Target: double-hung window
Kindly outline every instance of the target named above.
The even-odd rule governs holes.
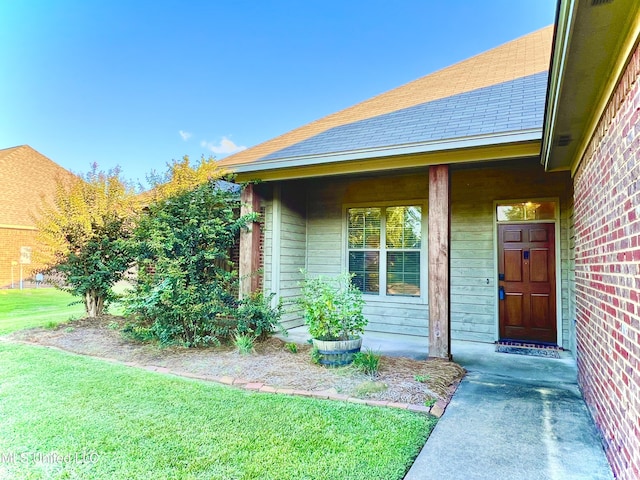
[[[363,293],[382,296],[402,296],[419,297],[421,280],[420,264],[422,237],[422,207],[417,205],[407,206],[363,207],[347,208],[347,232],[348,270],[354,275],[353,282]]]

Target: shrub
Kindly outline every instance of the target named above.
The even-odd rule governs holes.
[[[367,321],[363,314],[364,301],[362,297],[362,293],[351,281],[352,275],[344,273],[332,279],[321,277],[312,278],[302,271],[305,276],[304,280],[301,284],[301,295],[296,302],[303,310],[305,321],[309,328],[309,332],[312,337],[319,340],[348,340],[356,338],[364,332]]]
[[[238,276],[229,258],[229,250],[235,243],[241,229],[257,218],[257,214],[250,214],[238,218],[239,194],[214,179],[191,190],[180,190],[175,195],[155,201],[149,205],[134,234],[134,241],[139,269],[138,281],[135,289],[126,299],[126,313],[135,317],[137,323],[149,324],[152,333],[162,344],[179,343],[187,346],[219,345],[221,339],[230,338],[239,326],[240,333],[251,331],[261,336],[278,315],[266,308],[267,300],[261,297],[248,299],[239,304],[237,299]],[[237,325],[238,310],[243,311],[243,320]]]
[[[239,305],[235,313],[236,321],[236,329],[239,334],[252,334],[260,340],[278,329],[284,331],[280,323],[282,312],[282,305],[280,301],[272,308],[271,303],[275,292],[265,297],[262,292],[258,292],[240,300]]]
[[[152,331],[150,327],[141,325],[134,322],[130,322],[125,325],[122,330],[122,335],[126,338],[139,342],[147,342],[152,340],[156,338]]]

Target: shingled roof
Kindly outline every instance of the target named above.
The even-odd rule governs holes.
[[[239,167],[246,172],[265,163],[292,158],[306,158],[345,152],[442,141],[448,139],[506,132],[535,131],[534,138],[541,138],[544,103],[552,41],[553,27],[549,26],[493,49],[414,81],[226,158],[219,164],[233,170]]]
[[[73,174],[29,146],[24,145],[0,150],[0,203],[0,226],[10,226],[33,227],[34,223],[31,217],[40,205],[42,196],[49,199],[53,198],[56,186],[55,178],[70,178]]]

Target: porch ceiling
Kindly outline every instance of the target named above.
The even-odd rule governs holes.
[[[542,152],[542,161],[547,170],[575,170],[581,159],[618,81],[630,53],[638,41],[640,4],[635,0],[559,0],[557,21],[546,108]]]

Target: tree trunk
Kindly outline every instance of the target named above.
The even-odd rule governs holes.
[[[100,296],[95,290],[89,290],[85,295],[85,308],[88,318],[94,318],[103,314],[104,307],[104,297]]]

